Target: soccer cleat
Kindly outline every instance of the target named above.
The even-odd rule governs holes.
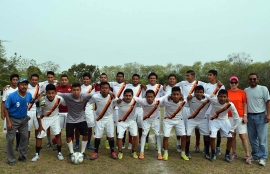
[[[98,153],[95,152],[95,154],[94,152],[90,158],[90,160],[95,160],[99,157]]]
[[[89,144],[88,143],[87,148],[91,150],[95,150],[95,148]]]
[[[159,152],[157,156],[158,160],[162,160],[163,158],[162,159],[162,154],[160,153]]]
[[[224,160],[228,162],[232,162],[232,160],[230,156],[231,155],[225,155],[225,156]]]
[[[190,158],[185,154],[181,154],[182,159],[185,159],[183,160],[188,161]]]
[[[33,157],[31,161],[34,162],[35,162],[41,157],[36,153]]]
[[[209,160],[211,160],[210,154],[205,154],[205,158]]]
[[[119,152],[118,155],[118,159],[122,159],[123,157],[123,153]]]
[[[259,162],[260,167],[261,166],[265,166],[266,164],[265,160],[264,159],[260,159]]]
[[[15,162],[9,162],[7,163],[11,166],[15,166]]]
[[[138,156],[136,152],[133,152],[132,154],[133,158],[138,159]]]
[[[65,159],[64,158],[61,152],[59,152],[57,157],[59,157],[57,158],[61,161]]]
[[[24,156],[20,156],[18,159],[18,161],[27,162],[26,158]]]
[[[212,154],[210,161],[212,161],[212,162],[216,160],[216,154]]]
[[[87,159],[87,157],[85,153],[81,153],[83,154],[83,159]]]
[[[70,153],[68,157],[68,159],[70,162],[73,155],[73,153]]]
[[[51,142],[48,142],[46,146],[48,148],[52,146]]]
[[[252,162],[251,161],[251,157],[249,156],[250,157],[246,157],[246,164],[251,164]]]
[[[216,155],[221,155],[220,147],[216,147]]]
[[[196,153],[200,153],[200,147],[199,146],[195,146],[195,151]]]
[[[181,152],[181,146],[179,145],[175,146],[177,147],[177,152]]]
[[[122,149],[125,149],[125,144],[123,142],[122,147]]]
[[[107,139],[105,142],[105,147],[106,149],[110,149],[109,143]],[[116,147],[117,147],[117,146],[116,145]]]
[[[132,148],[132,144],[130,142],[128,145],[128,149],[131,150]]]
[[[74,150],[78,150],[79,148],[79,144],[76,144],[73,149]]]
[[[116,152],[112,152],[110,155],[110,157],[114,159],[118,159]]]
[[[237,153],[233,153],[231,157],[232,160],[236,158],[238,158],[238,157]]]
[[[191,153],[186,153],[188,154],[184,154],[190,159],[192,158],[190,154]]]
[[[168,159],[168,154],[164,153],[163,158],[164,161],[167,161]]]
[[[149,148],[149,143],[145,143],[145,149],[148,150]]]
[[[144,152],[140,152],[139,159],[144,159]]]

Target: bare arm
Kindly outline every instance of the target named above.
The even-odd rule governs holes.
[[[4,121],[5,116],[4,111],[4,103],[6,102],[2,101],[1,104],[1,117]]]
[[[244,115],[243,120],[245,124],[248,122],[247,117],[247,103],[243,103],[244,111]]]
[[[270,101],[269,99],[266,103],[266,107],[267,113],[266,118],[266,122],[267,124],[270,120]]]

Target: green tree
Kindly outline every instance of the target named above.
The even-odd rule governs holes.
[[[90,73],[92,77],[92,81],[95,82],[98,78],[100,74],[99,68],[97,66],[91,65],[87,65],[84,63],[79,63],[81,64],[76,65],[78,64],[73,64],[68,70],[68,72],[76,78],[76,81],[80,81],[81,80],[84,73],[86,72]]]

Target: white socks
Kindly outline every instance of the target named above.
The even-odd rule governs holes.
[[[73,143],[72,140],[69,144],[68,142],[67,145],[71,154],[73,154],[74,153],[73,148]]]
[[[146,140],[146,135],[142,135],[141,138],[141,152],[145,152],[144,151],[145,146],[144,148]]]
[[[85,152],[86,144],[87,146],[87,141],[82,141],[81,146],[81,153],[84,153]]]
[[[161,153],[161,138],[159,134],[158,136],[156,136],[157,145],[158,149],[158,153]]]

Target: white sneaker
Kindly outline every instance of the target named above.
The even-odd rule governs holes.
[[[64,158],[61,152],[58,153],[58,158],[60,161],[64,160]]]
[[[261,166],[265,166],[266,164],[265,160],[264,159],[260,159],[259,162],[260,167]]]
[[[128,145],[128,149],[131,150],[132,148],[132,144],[130,142]]]
[[[37,152],[32,159],[31,161],[34,162],[36,162],[40,157]]]

